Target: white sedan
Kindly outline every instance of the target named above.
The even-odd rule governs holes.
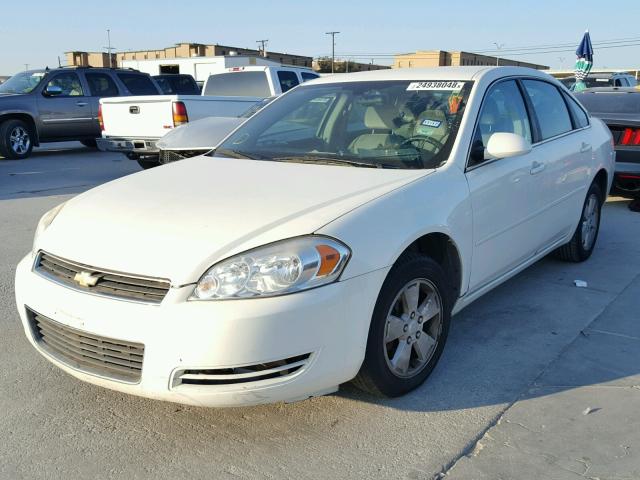
[[[404,394],[422,384],[434,368],[445,346],[451,315],[550,252],[568,261],[583,261],[590,257],[597,239],[601,209],[612,180],[614,156],[610,133],[602,121],[591,117],[561,84],[543,72],[520,68],[465,67],[393,70],[329,76],[297,87],[270,104],[236,130],[212,153],[135,174],[87,191],[46,213],[39,223],[32,251],[18,264],[15,295],[26,335],[36,350],[61,369],[82,380],[126,393],[195,405],[227,406],[298,400],[335,391],[348,380],[374,394],[393,397]]]

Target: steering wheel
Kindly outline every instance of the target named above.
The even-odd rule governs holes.
[[[401,144],[401,147],[409,144],[415,147],[419,148],[423,150],[424,143],[428,143],[440,150],[444,147],[444,144],[432,138],[427,136],[418,135],[414,135],[404,140]],[[420,146],[415,145],[414,143],[420,143]]]

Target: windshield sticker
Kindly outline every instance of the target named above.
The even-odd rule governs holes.
[[[406,90],[409,91],[420,91],[424,90],[437,91],[441,91],[445,90],[450,91],[460,91],[464,86],[466,82],[446,81],[423,81],[421,82],[413,82],[409,84]]]
[[[422,121],[422,125],[429,127],[438,128],[439,128],[442,123],[443,122],[436,120],[426,119]]]

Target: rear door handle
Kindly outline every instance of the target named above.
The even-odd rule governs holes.
[[[89,104],[86,102],[78,101],[76,104],[76,105],[81,107],[86,106]]]
[[[533,161],[532,166],[531,164],[530,174],[534,175],[539,173],[542,172],[545,168],[546,164],[543,162]]]
[[[591,149],[591,145],[585,142],[582,142],[580,150],[580,153],[584,153],[590,151]]]

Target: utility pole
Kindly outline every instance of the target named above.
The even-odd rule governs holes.
[[[108,58],[109,68],[113,68],[112,61],[112,56],[111,52],[116,48],[111,46],[110,35],[110,29],[107,29],[108,42],[108,46],[106,47],[102,47],[106,49],[108,54]]]
[[[255,42],[261,44],[261,48],[260,51],[262,52],[262,56],[265,57],[267,57],[266,50],[266,43],[270,40],[266,39],[262,39],[264,40],[259,40]]]
[[[496,59],[496,66],[499,66],[500,56],[500,51],[505,45],[504,43],[500,43],[494,42],[494,45],[496,45],[498,52]]]
[[[331,69],[331,73],[334,73],[335,55],[335,35],[341,33],[337,31],[332,31],[330,32],[326,32],[327,35],[331,35],[332,39],[332,56]]]
[[[27,63],[23,64],[25,65],[25,71],[27,71],[29,67],[29,64]]]

